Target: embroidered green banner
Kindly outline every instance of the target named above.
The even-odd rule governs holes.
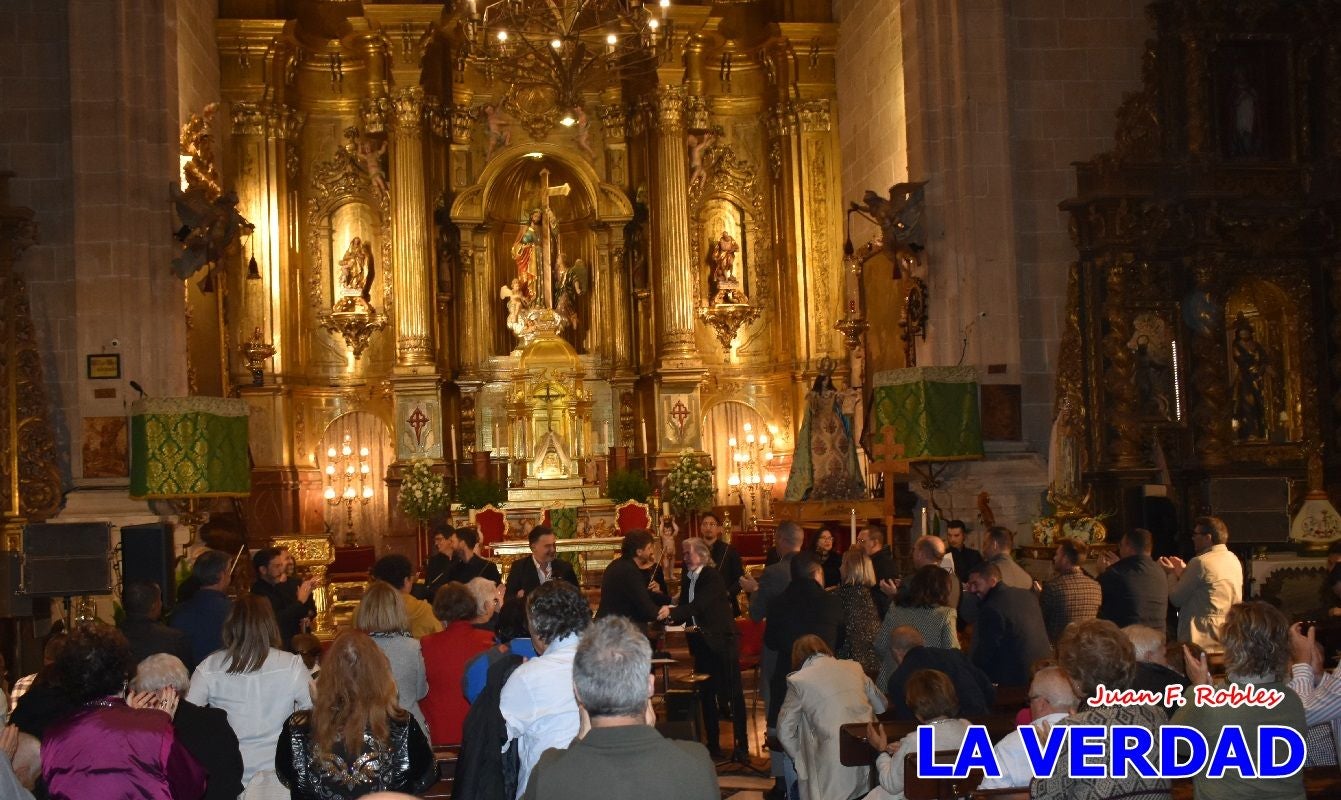
[[[977,459],[983,457],[976,371],[970,367],[914,367],[880,372],[874,376],[874,400],[875,436],[887,425],[894,426],[896,442],[904,447],[904,458],[914,461],[939,461]]]

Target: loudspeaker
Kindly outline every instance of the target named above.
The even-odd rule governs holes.
[[[1277,477],[1238,477],[1234,478],[1213,478],[1208,481],[1207,494],[1212,514],[1220,518],[1228,528],[1231,544],[1276,543],[1288,541],[1291,522],[1289,514],[1290,484],[1289,479]]]
[[[691,689],[668,689],[664,695],[665,721],[656,727],[668,738],[699,742],[704,725],[699,704],[698,691]]]
[[[122,575],[123,585],[135,581],[146,581],[155,583],[160,587],[164,613],[170,610],[175,600],[175,560],[173,552],[173,526],[165,522],[121,527]]]
[[[110,523],[42,523],[26,525],[23,530],[22,578],[25,594],[32,596],[59,597],[78,595],[103,595],[112,593],[110,561]]]
[[[20,581],[20,554],[15,552],[0,552],[0,617],[8,618],[19,617],[29,617],[33,615],[32,602],[31,598],[18,592]]]

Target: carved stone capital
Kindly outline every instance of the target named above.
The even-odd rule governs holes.
[[[232,126],[234,135],[248,135],[259,136],[264,134],[267,122],[267,107],[259,103],[243,101],[234,103],[231,108]]]
[[[691,130],[706,130],[710,124],[709,112],[706,98],[701,95],[692,95],[687,98],[686,105],[686,127]]]
[[[455,105],[450,112],[450,132],[452,144],[465,145],[469,144],[473,127],[478,116],[478,110],[465,105]]]
[[[609,144],[615,144],[625,142],[627,133],[627,116],[623,105],[609,105],[600,107],[599,112],[604,134],[605,142]]]
[[[359,112],[363,128],[365,134],[375,134],[385,132],[386,117],[390,104],[386,97],[367,98],[360,106]]]
[[[684,87],[680,86],[661,86],[654,92],[652,100],[652,122],[661,134],[672,135],[683,132],[685,121],[686,95]]]
[[[803,132],[829,132],[832,126],[831,105],[829,100],[825,98],[799,102],[793,106]]]
[[[798,131],[799,121],[795,106],[791,103],[784,102],[777,104],[770,109],[765,119],[765,125],[770,139],[793,135]]]
[[[410,87],[397,90],[390,95],[389,101],[396,127],[400,130],[418,130],[424,115],[424,90],[420,87]]]

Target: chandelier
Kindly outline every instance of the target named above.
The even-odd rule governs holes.
[[[580,107],[582,92],[603,88],[613,81],[651,72],[667,48],[673,22],[667,18],[671,0],[494,0],[457,0],[466,15],[465,30],[472,55],[484,62],[486,73],[513,88],[542,87],[555,91],[554,106],[567,112]],[[578,122],[570,112],[560,121],[568,127]]]

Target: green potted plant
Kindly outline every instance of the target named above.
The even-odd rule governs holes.
[[[463,479],[457,488],[456,501],[464,508],[468,510],[478,510],[490,505],[497,507],[502,506],[507,498],[506,491],[497,483],[491,480],[472,476]]]
[[[607,480],[606,494],[616,505],[631,500],[645,503],[651,492],[650,484],[641,472],[628,469],[621,469],[612,473]]]

